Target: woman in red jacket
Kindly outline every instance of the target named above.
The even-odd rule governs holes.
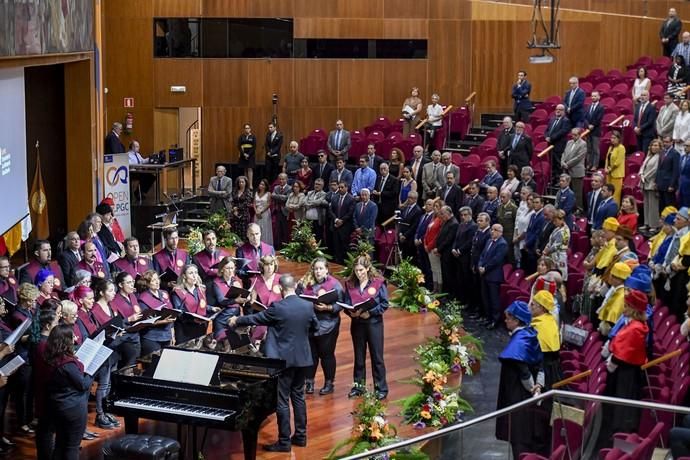
[[[433,283],[433,292],[441,292],[442,284],[441,256],[436,249],[436,240],[443,224],[443,220],[440,212],[445,203],[440,198],[436,198],[433,205],[434,216],[426,231],[424,238],[424,248],[428,255],[429,260],[432,273]]]
[[[625,195],[622,199],[620,212],[617,218],[620,225],[628,227],[633,233],[633,235],[637,233],[639,215],[635,198],[629,195]]]

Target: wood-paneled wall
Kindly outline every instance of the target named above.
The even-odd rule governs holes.
[[[499,3],[486,1],[454,0],[125,0],[104,3],[105,35],[104,84],[109,90],[106,99],[106,123],[123,120],[128,110],[135,115],[133,136],[141,142],[144,153],[167,147],[155,144],[153,116],[154,108],[202,107],[202,144],[204,176],[212,174],[215,162],[234,162],[237,158],[236,140],[245,121],[251,123],[262,144],[265,126],[272,116],[271,95],[279,94],[279,124],[287,139],[298,139],[316,127],[330,129],[337,118],[342,118],[349,129],[360,128],[381,114],[397,119],[402,102],[412,85],[418,86],[426,103],[432,92],[439,92],[442,102],[459,105],[470,92],[477,90],[477,107],[481,112],[510,108],[510,88],[518,69],[526,69],[533,84],[535,100],[565,91],[568,76],[584,74],[594,67],[622,68],[643,54],[659,54],[658,27],[669,6],[678,6],[681,16],[689,9],[679,0],[640,1],[636,0],[563,0],[560,6],[582,11],[563,10],[561,18],[561,50],[557,51],[554,65],[528,65],[528,57],[534,53],[524,47],[531,34],[530,25],[531,7],[526,0]],[[296,38],[424,38],[428,40],[428,60],[194,59],[153,59],[152,39],[153,17],[293,17]],[[641,15],[652,10],[657,19],[597,13],[593,10]],[[122,97],[135,97],[136,109],[123,109]],[[186,85],[185,94],[171,94],[171,85]]]

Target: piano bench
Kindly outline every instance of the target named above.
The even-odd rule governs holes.
[[[160,436],[152,435],[140,435],[128,434],[123,437],[113,440],[103,448],[104,460],[178,460],[180,457],[180,444],[176,440]]]

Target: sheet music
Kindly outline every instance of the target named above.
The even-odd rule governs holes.
[[[87,338],[82,344],[75,355],[80,362],[84,365],[84,372],[90,375],[94,375],[105,361],[109,358],[113,351],[107,347],[104,346],[91,339]]]
[[[105,334],[105,330],[101,331],[93,340],[95,342],[99,345],[103,345],[105,342],[106,337]]]
[[[163,350],[153,377],[155,379],[208,386],[211,381],[219,359],[218,355],[165,348]]]
[[[20,367],[25,363],[21,356],[17,355],[10,361],[3,366],[0,370],[0,375],[6,376],[10,376]]]
[[[29,328],[31,324],[31,319],[27,318],[4,340],[4,343],[14,346]]]

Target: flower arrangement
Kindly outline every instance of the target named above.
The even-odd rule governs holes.
[[[328,455],[327,459],[336,459],[363,453],[370,450],[392,444],[399,440],[395,426],[388,422],[386,415],[386,406],[376,398],[375,393],[367,391],[352,414],[354,419],[354,424],[351,437],[337,444]],[[391,452],[380,457],[374,457],[380,459],[415,460],[428,460],[429,456],[416,449]]]
[[[205,230],[212,230],[216,233],[218,246],[226,248],[234,247],[242,243],[242,239],[237,234],[233,232],[230,224],[227,219],[227,215],[223,210],[210,215],[207,221],[203,226],[191,228],[187,238],[187,247],[190,254],[195,254],[204,249],[202,234]]]
[[[395,268],[390,278],[390,282],[398,288],[392,293],[390,301],[391,306],[404,309],[410,312],[416,313],[421,311],[434,310],[438,309],[440,306],[439,298],[444,294],[435,294],[429,291],[424,285],[424,276],[421,270],[408,258],[401,260],[399,265]]]
[[[352,268],[355,260],[361,256],[367,256],[371,257],[374,253],[375,247],[368,238],[361,238],[361,232],[357,237],[352,239],[350,243],[350,249],[347,254],[343,269],[337,274],[342,278],[346,279],[350,277],[352,272]],[[372,263],[376,268],[379,264],[372,259]],[[352,235],[355,235],[354,231]]]
[[[443,307],[430,309],[439,317],[439,334],[416,348],[416,359],[422,368],[417,371],[417,376],[408,382],[421,387],[419,392],[397,402],[401,405],[404,422],[413,425],[417,428],[440,427],[459,422],[464,413],[473,410],[468,402],[459,396],[460,386],[451,389],[448,385],[449,375],[462,373],[471,374],[478,369],[479,360],[483,357],[483,349],[481,341],[464,331],[460,306],[456,301],[449,301]]]
[[[292,229],[290,242],[285,245],[281,252],[282,255],[289,260],[300,262],[310,262],[317,257],[324,257],[330,260],[331,256],[325,253],[325,248],[320,247],[312,230],[310,221],[306,220],[296,220]]]

